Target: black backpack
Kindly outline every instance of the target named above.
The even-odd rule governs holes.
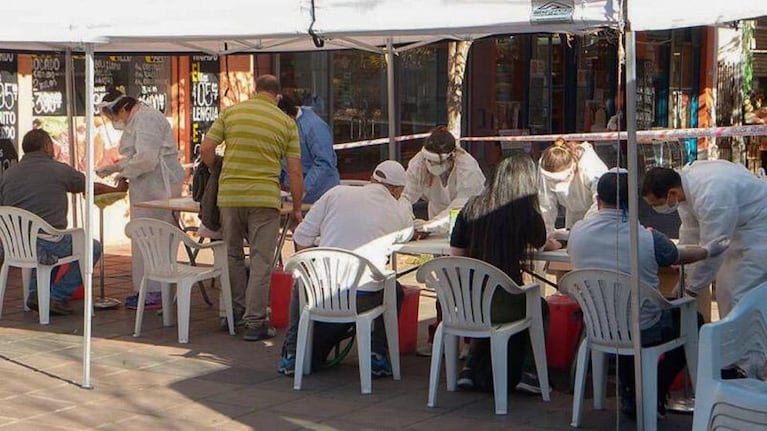
[[[195,162],[195,166],[192,175],[192,184],[191,189],[192,199],[197,202],[201,201],[207,184],[210,177],[211,173],[207,166],[198,158]]]

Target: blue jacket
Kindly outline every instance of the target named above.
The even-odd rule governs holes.
[[[303,106],[297,120],[300,139],[302,172],[304,177],[304,184],[305,194],[303,203],[314,203],[329,189],[339,184],[340,180],[339,173],[337,169],[337,160],[333,145],[333,139],[331,131],[327,123],[322,120],[311,108]]]

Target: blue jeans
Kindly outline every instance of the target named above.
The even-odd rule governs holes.
[[[51,287],[50,296],[51,300],[60,301],[68,301],[72,296],[73,291],[83,283],[79,266],[79,261],[75,261],[70,264],[66,273],[58,282],[54,282],[61,267],[55,267],[51,273]],[[70,256],[72,253],[72,239],[71,235],[66,235],[58,242],[47,241],[42,239],[38,240],[38,247],[43,249],[50,254],[60,257]],[[94,239],[93,242],[94,264],[100,259],[102,252],[100,243]],[[36,270],[33,270],[30,285],[30,295],[36,295],[37,284],[36,277]]]

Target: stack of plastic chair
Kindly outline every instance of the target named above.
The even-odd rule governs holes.
[[[741,298],[725,319],[704,325],[701,329],[700,338],[699,364],[695,397],[695,407],[693,427],[694,431],[715,430],[767,430],[767,384],[764,380],[767,364],[767,282],[749,292]],[[720,377],[722,369],[734,365],[746,369],[746,378],[724,380]]]
[[[62,230],[56,229],[36,215],[30,212],[16,207],[2,206],[0,210],[0,239],[3,248],[4,258],[0,272],[0,314],[2,310],[2,302],[7,284],[8,271],[11,266],[21,268],[25,311],[29,310],[26,303],[29,293],[29,285],[31,278],[31,269],[37,269],[37,290],[40,324],[49,324],[50,306],[50,289],[52,268],[80,260],[81,277],[85,279],[82,260],[84,253],[84,232],[82,228],[74,228]],[[72,235],[72,248],[73,252],[71,256],[60,257],[53,264],[44,264],[39,262],[37,248],[37,241],[41,234],[53,237]]]
[[[144,275],[141,281],[134,331],[134,337],[140,336],[144,310],[147,281],[154,280],[160,283],[161,287],[164,326],[171,326],[173,318],[172,299],[170,285],[176,283],[176,290],[178,338],[179,343],[187,343],[189,338],[189,330],[191,295],[192,288],[197,281],[220,277],[221,289],[230,335],[235,334],[226,245],[224,241],[213,241],[205,244],[201,244],[189,237],[178,227],[164,221],[146,218],[138,218],[130,221],[125,228],[126,235],[137,243],[144,260]],[[195,266],[177,261],[180,244],[193,249],[212,249],[214,254],[214,265],[210,267]]]
[[[586,333],[578,351],[571,427],[578,427],[581,423],[586,377],[590,352],[591,354],[594,401],[594,410],[603,409],[605,396],[607,367],[606,354],[634,355],[631,327],[631,299],[630,278],[628,274],[597,269],[581,269],[566,273],[559,282],[559,289],[576,300],[582,310]],[[680,308],[681,325],[679,338],[651,347],[644,347],[641,352],[643,417],[645,430],[650,431],[657,429],[657,366],[660,355],[680,346],[684,346],[688,367],[692,375],[696,373],[698,336],[697,325],[697,312],[695,300],[689,296],[668,302],[656,289],[641,285],[640,296],[643,302],[651,302],[662,310]]]
[[[340,249],[319,247],[305,250],[295,254],[286,262],[285,271],[292,274],[298,282],[301,315],[299,322],[294,380],[294,390],[301,390],[303,374],[310,374],[311,368],[313,329],[314,321],[334,323],[355,323],[356,331],[361,389],[362,394],[372,393],[371,362],[371,331],[374,319],[383,314],[387,341],[394,380],[400,380],[398,325],[396,297],[396,281],[394,272],[383,273],[367,259],[350,251]],[[383,304],[363,312],[357,313],[357,291],[377,292],[383,289]]]
[[[540,286],[536,283],[520,287],[504,273],[497,268],[480,260],[464,257],[442,257],[430,261],[421,266],[417,273],[417,280],[436,291],[443,317],[436,330],[433,343],[428,401],[428,407],[436,407],[436,393],[444,348],[448,391],[455,391],[457,379],[458,343],[461,337],[490,338],[492,366],[494,385],[495,412],[499,415],[508,413],[507,393],[508,341],[511,336],[528,329],[543,400],[549,401],[550,397],[541,306]],[[526,298],[526,316],[520,320],[498,324],[491,323],[491,303],[493,295],[497,288],[501,288],[512,294],[524,294]]]

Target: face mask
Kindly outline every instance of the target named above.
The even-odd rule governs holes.
[[[447,162],[443,163],[435,164],[427,163],[427,169],[432,175],[439,176],[448,171],[451,165]]]
[[[667,194],[665,203],[661,205],[653,206],[653,210],[658,213],[663,214],[670,214],[676,211],[680,202],[677,201],[672,204],[669,203],[669,198]]]
[[[674,204],[669,204],[667,199],[667,201],[664,205],[653,206],[653,210],[658,213],[663,214],[671,214],[678,210],[677,209],[679,204],[678,202],[672,203]]]
[[[117,119],[112,120],[112,124],[115,130],[124,130],[126,126],[125,122],[121,120]]]

